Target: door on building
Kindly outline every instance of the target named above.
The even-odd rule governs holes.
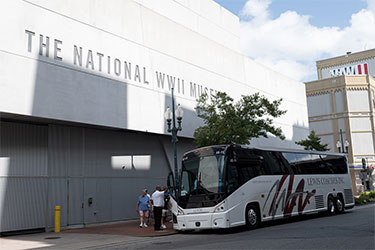
[[[68,227],[82,227],[84,223],[84,192],[83,194],[84,186],[84,182],[83,178],[74,178],[70,177],[67,179],[68,193],[68,222],[67,220]]]
[[[97,203],[96,190],[97,180],[95,179],[85,179],[84,182],[84,189],[83,187],[84,193],[83,201],[84,205],[84,214],[83,216],[84,220],[84,224],[96,223],[97,221]]]

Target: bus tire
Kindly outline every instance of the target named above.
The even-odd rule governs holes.
[[[246,227],[251,230],[254,229],[255,229],[260,225],[260,221],[261,219],[259,210],[257,206],[251,204],[247,206],[246,211]]]
[[[327,205],[327,212],[329,215],[333,215],[336,214],[336,202],[334,198],[330,195],[328,196]]]
[[[344,202],[342,196],[339,194],[336,199],[336,209],[337,213],[343,213],[345,209],[344,204]]]

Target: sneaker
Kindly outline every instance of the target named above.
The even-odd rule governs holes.
[[[162,224],[161,227],[162,229],[166,229],[167,228],[166,225]]]
[[[144,224],[143,227],[147,228],[149,226],[146,224]]]
[[[143,226],[142,222],[139,226],[141,229]]]

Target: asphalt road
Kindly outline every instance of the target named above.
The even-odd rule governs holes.
[[[333,216],[315,215],[304,216],[290,219],[266,223],[256,230],[248,231],[243,228],[236,228],[218,231],[214,230],[190,233],[181,233],[169,236],[159,237],[130,244],[106,246],[105,249],[115,250],[120,249],[341,249],[375,249],[375,204],[370,205],[360,206],[347,211],[343,214]]]

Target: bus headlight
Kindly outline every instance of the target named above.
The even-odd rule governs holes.
[[[216,212],[220,212],[224,210],[224,207],[225,201],[224,201],[220,203],[214,208],[214,214]]]

